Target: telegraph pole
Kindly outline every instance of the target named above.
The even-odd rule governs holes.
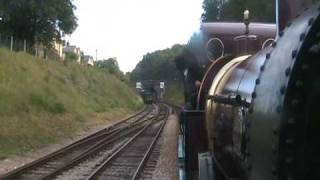
[[[98,61],[98,50],[96,48],[96,61]]]

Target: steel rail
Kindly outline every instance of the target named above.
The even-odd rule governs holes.
[[[147,125],[128,141],[123,145],[115,152],[102,164],[92,173],[91,174],[87,179],[87,180],[91,180],[96,178],[99,174],[111,160],[112,160],[123,150],[130,144],[141,134],[153,123],[150,123]]]
[[[149,127],[155,123],[156,122],[151,122],[148,124],[141,130],[129,140],[124,144],[116,151],[106,160],[94,171],[91,173],[87,179],[88,180],[96,179],[103,171],[108,164],[114,159],[124,150],[132,143],[143,133],[149,128],[147,127]],[[167,119],[169,113],[167,111],[163,118],[161,119]],[[164,121],[159,129],[164,126],[165,122],[166,121]],[[161,113],[160,114],[158,117],[159,120],[162,115],[161,114]],[[157,135],[160,134],[158,131]],[[139,165],[141,164],[140,162]]]
[[[139,176],[142,171],[144,166],[151,154],[153,149],[154,149],[154,147],[159,138],[166,123],[166,121],[164,121],[161,126],[152,142],[149,147],[147,151],[139,165],[132,178],[131,179],[131,180],[135,180],[138,179]]]
[[[140,121],[133,125],[123,130],[129,130],[127,131],[122,131],[116,134],[112,134],[112,136],[98,142],[94,145],[78,156],[66,164],[65,164],[49,174],[40,178],[42,180],[46,180],[51,179],[57,176],[63,172],[66,171],[76,165],[83,161],[90,156],[91,156],[107,146],[133,133],[143,128],[143,124],[147,121],[148,121],[157,117],[152,117],[144,120],[145,121]],[[125,134],[120,134],[122,132]]]
[[[143,116],[139,118],[143,118],[151,113],[152,109],[148,109],[147,107],[143,107],[145,108],[143,109],[137,113],[129,117],[119,121],[108,127],[94,133],[88,136],[62,148],[39,159],[20,167],[6,174],[0,176],[0,179],[14,179],[18,176],[22,175],[23,174],[27,171],[29,171],[33,168],[38,168],[36,167],[42,164],[45,164],[48,160],[56,158],[63,155],[63,154],[76,149],[78,147],[84,146],[88,143],[95,140],[95,139],[102,138],[105,136],[109,136],[113,134],[114,133],[118,133],[119,129],[113,129],[120,125],[125,123],[139,116],[139,114]],[[128,126],[123,128],[124,129],[131,126],[132,124],[131,122]],[[94,144],[96,143],[91,143]]]

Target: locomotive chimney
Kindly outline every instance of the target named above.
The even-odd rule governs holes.
[[[249,17],[250,13],[248,9],[247,8],[244,12],[244,23],[246,27],[246,32],[245,32],[247,36],[249,33],[249,22],[250,24]]]
[[[281,32],[285,27],[287,23],[288,23],[298,15],[302,13],[304,9],[305,9],[311,5],[312,5],[313,0],[276,0],[277,10],[277,18],[278,32]]]

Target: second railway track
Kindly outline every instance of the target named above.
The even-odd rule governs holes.
[[[87,179],[98,167],[102,163],[125,145],[132,141],[133,137],[138,137],[137,133],[144,134],[152,129],[157,132],[154,128],[163,126],[162,122],[168,115],[168,107],[164,105],[160,105],[147,108],[131,117],[103,130],[89,136],[42,158],[6,174],[0,177],[0,179],[30,179],[34,180],[41,179]],[[140,174],[140,170],[135,173],[137,178]],[[151,146],[148,146],[148,150],[152,151]],[[140,169],[146,163],[142,163]],[[143,158],[148,159],[149,155]],[[150,138],[154,134],[149,134]]]
[[[147,166],[146,165],[149,158],[153,151],[153,149],[156,144],[162,130],[165,124],[165,120],[167,119],[168,115],[168,109],[166,109],[162,115],[157,117],[153,122],[151,122],[147,125],[134,136],[131,138],[107,159],[92,173],[90,175],[86,180],[99,179],[117,180],[122,179],[138,179],[139,177]],[[153,167],[155,168],[156,163]]]

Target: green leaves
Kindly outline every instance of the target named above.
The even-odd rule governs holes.
[[[251,16],[251,21],[264,22],[275,22],[275,17],[276,13],[275,8],[275,0],[204,0],[203,5],[204,12],[202,15],[202,21],[206,22],[219,21],[243,21],[243,13],[245,9],[249,9]]]
[[[70,0],[11,0],[0,0],[0,14],[4,17],[5,21],[1,25],[2,34],[3,32],[7,35],[12,35],[19,39],[26,39],[30,43],[41,43],[45,45],[45,46],[49,46],[54,39],[60,39],[61,33],[70,34],[76,29],[77,25],[77,19],[74,13],[75,7]]]
[[[204,0],[203,5],[204,13],[202,15],[202,21],[206,22],[211,21],[219,21],[221,17],[222,9],[224,5],[226,2],[226,0]]]
[[[175,62],[174,61],[175,57],[182,53],[184,50],[185,46],[176,44],[178,45],[171,46],[173,47],[163,50],[159,50],[151,53],[147,53],[132,72],[130,76],[130,79],[135,81],[136,80],[176,80],[181,78],[179,73],[175,66]]]
[[[115,58],[110,58],[106,60],[97,61],[95,65],[96,67],[105,71],[109,73],[113,74],[118,78],[123,81],[126,79],[124,73],[120,70],[117,59]]]

